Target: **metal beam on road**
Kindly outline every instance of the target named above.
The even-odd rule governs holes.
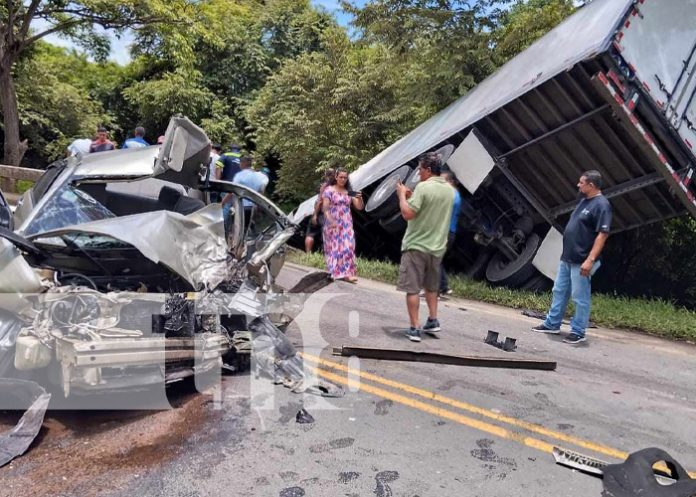
[[[530,369],[551,371],[556,369],[557,365],[556,361],[542,361],[526,359],[512,359],[491,357],[469,356],[458,356],[427,352],[422,352],[410,350],[385,349],[343,346],[343,347],[333,349],[333,354],[340,356],[354,356],[362,358],[383,360],[417,362],[442,364],[477,367],[523,369]]]

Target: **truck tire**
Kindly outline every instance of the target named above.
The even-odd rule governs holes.
[[[530,279],[521,286],[521,289],[535,293],[541,293],[550,290],[553,284],[553,282],[541,273],[538,273],[530,278]]]
[[[379,222],[380,226],[386,231],[391,234],[398,234],[403,232],[406,230],[407,224],[406,220],[402,216],[400,211],[398,211],[390,217],[380,219]]]
[[[396,194],[396,186],[399,179],[403,183],[411,172],[411,168],[407,165],[403,165],[397,169],[384,179],[371,195],[367,201],[365,208],[365,212],[372,217],[381,218],[385,218],[392,214],[398,207],[398,200]]]
[[[536,270],[532,264],[533,259],[540,244],[540,237],[534,233],[527,238],[521,253],[517,259],[510,261],[500,252],[497,252],[490,261],[486,269],[486,279],[490,282],[497,285],[503,285],[511,287],[518,287],[528,280],[535,274]]]

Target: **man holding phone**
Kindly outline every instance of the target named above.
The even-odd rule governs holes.
[[[599,258],[610,232],[612,217],[612,209],[610,203],[602,194],[603,178],[597,170],[583,172],[576,186],[581,197],[566,226],[563,236],[563,249],[557,275],[554,283],[552,304],[544,322],[532,328],[536,332],[554,334],[560,333],[560,328],[569,300],[573,299],[575,306],[575,314],[570,322],[571,334],[562,340],[566,343],[576,345],[586,341],[585,330],[589,322],[591,303],[591,278],[600,265]]]
[[[419,157],[418,162],[421,180],[413,192],[399,181],[397,185],[397,192],[401,214],[408,224],[402,243],[402,255],[397,289],[406,292],[406,300],[410,323],[410,328],[405,332],[408,339],[414,342],[421,342],[421,331],[427,333],[435,333],[441,330],[437,315],[441,262],[447,246],[447,239],[454,200],[454,190],[441,175],[441,159],[436,153],[427,153]],[[428,319],[421,329],[419,318],[419,291],[425,289],[425,296],[429,312]]]

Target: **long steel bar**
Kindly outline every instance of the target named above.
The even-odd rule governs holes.
[[[541,135],[538,137],[519,146],[514,149],[507,152],[500,156],[500,158],[507,157],[516,153],[537,143],[555,135],[585,120],[590,118],[599,113],[605,111],[610,108],[609,104],[605,104],[570,121]]]
[[[640,189],[658,183],[665,181],[665,179],[659,173],[655,172],[638,178],[633,179],[603,190],[602,193],[606,198],[611,198],[620,196],[626,193]],[[571,212],[577,204],[577,201],[573,201],[552,209],[549,212],[554,218],[566,213]]]
[[[431,363],[478,367],[525,369],[544,370],[548,371],[555,370],[557,365],[556,361],[543,361],[523,359],[513,359],[473,356],[458,356],[408,350],[387,349],[343,346],[343,347],[333,349],[333,354],[341,356],[354,356],[369,359]]]

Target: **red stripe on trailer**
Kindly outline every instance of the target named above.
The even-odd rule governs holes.
[[[649,85],[645,82],[642,82],[642,86],[644,87],[646,91],[651,92]]]
[[[601,73],[598,73],[598,79],[605,85],[609,84],[608,83],[608,80],[604,74],[604,73],[599,72]]]
[[[658,156],[659,160],[664,164],[667,164],[667,158],[663,155],[665,154],[659,153]]]
[[[624,86],[621,82],[617,74],[613,71],[609,71],[608,74],[609,78],[616,84],[618,88],[622,93],[626,91]]]
[[[690,184],[692,178],[693,170],[694,169],[690,169],[685,178],[683,182],[684,185],[687,186]]]
[[[685,143],[690,147],[688,148],[693,148],[692,144],[690,143],[688,139],[684,139]]]
[[[639,12],[635,9],[633,9],[631,13],[631,16],[636,16],[638,13]]]
[[[675,172],[671,174],[674,180],[678,182],[681,182],[681,178],[679,176],[677,172]]]
[[[618,32],[615,38],[616,42],[620,42],[624,36],[624,35],[623,31],[619,31],[621,32]],[[622,50],[623,49],[619,46],[616,47],[620,50]],[[615,44],[616,46],[616,43]]]
[[[664,107],[664,103],[659,100],[656,100],[656,103],[660,109],[663,109]]]
[[[628,66],[630,70],[634,73],[636,73],[637,72],[635,66],[631,63],[629,63]]]
[[[629,110],[633,111],[638,101],[639,97],[639,95],[638,94],[634,94],[634,96],[627,102],[627,106]]]
[[[625,28],[629,28],[631,23],[630,20],[627,20],[624,25]]]

